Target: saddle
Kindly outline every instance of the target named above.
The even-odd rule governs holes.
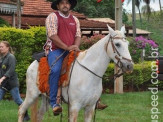
[[[38,73],[37,83],[39,90],[43,93],[47,93],[48,95],[49,91],[49,85],[48,81],[49,81],[50,68],[48,64],[47,57],[42,57],[40,60],[39,64]],[[59,83],[58,85],[63,87],[66,87],[69,83],[69,75],[72,64],[75,59],[79,54],[80,52],[71,51],[64,59],[61,70],[60,78]]]

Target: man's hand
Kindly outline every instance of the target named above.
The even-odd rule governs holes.
[[[3,81],[4,80],[7,78],[4,76],[1,78],[0,79],[0,86]]]
[[[70,51],[80,51],[79,47],[76,45],[72,45],[68,47],[67,50]]]
[[[47,56],[49,53],[50,46],[48,45],[46,45],[45,50],[45,55]]]
[[[2,77],[0,80],[0,86],[3,81]]]

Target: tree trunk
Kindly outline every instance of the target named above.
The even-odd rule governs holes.
[[[147,7],[148,11],[147,9],[147,18],[148,20],[147,21],[149,22],[151,12],[150,11],[150,5],[148,3]]]
[[[137,37],[136,36],[136,21],[135,8],[135,0],[132,0],[132,21],[133,27],[132,25],[133,31],[133,38]]]
[[[115,30],[120,30],[122,26],[122,4],[120,0],[115,0]],[[115,79],[114,84],[114,93],[123,93],[123,76],[118,77],[120,78]],[[118,71],[119,69],[119,67],[115,66],[114,71],[115,75]],[[119,71],[122,72],[122,71],[123,70]]]
[[[21,1],[19,0],[17,0],[17,28],[21,28]]]
[[[139,14],[139,15],[141,26],[142,28],[142,19],[140,9],[138,6]]]
[[[162,14],[161,4],[161,0],[159,0],[160,12],[162,16]]]

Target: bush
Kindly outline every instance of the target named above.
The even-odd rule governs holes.
[[[84,36],[81,38],[81,42],[80,49],[84,50],[89,48],[90,47],[94,44],[105,36],[106,35],[98,34],[94,34],[93,36],[89,37]]]
[[[150,60],[148,58],[149,55],[150,57],[151,51],[151,47],[156,48],[158,48],[158,46],[155,42],[154,40],[147,39],[142,36],[138,36],[140,37],[136,37],[134,40],[130,38],[130,43],[129,47],[130,53],[134,62],[137,63],[141,62],[142,59],[140,59],[144,57],[141,57],[141,56],[143,52],[143,48],[145,51],[145,55],[144,59],[146,60]]]
[[[9,26],[10,26],[9,23],[0,17],[0,27]]]
[[[151,72],[152,74],[151,67],[151,62],[149,61],[147,62],[142,63],[138,64],[135,64],[134,67],[133,73],[129,74],[124,74],[123,77],[124,89],[128,90],[133,91],[147,90],[149,86],[152,86],[151,79]],[[104,75],[103,79],[103,83],[104,89],[113,89],[114,83],[113,79],[110,80],[109,77],[114,74],[114,64],[110,63],[108,67],[106,73]],[[158,85],[161,90],[163,87],[163,82],[159,81]]]
[[[11,45],[15,53],[16,54],[14,54],[17,60],[16,71],[18,74],[18,76],[20,84],[20,90],[21,92],[25,92],[26,83],[25,81],[26,75],[26,71],[28,67],[32,61],[32,57],[31,57],[34,52],[41,51],[44,43],[45,43],[46,39],[45,27],[33,27],[27,30],[18,29],[14,28],[10,28],[4,27],[6,28],[0,28],[0,40],[4,40],[8,41]]]

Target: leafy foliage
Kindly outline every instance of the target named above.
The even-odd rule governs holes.
[[[4,20],[5,19],[0,18],[0,27],[9,26],[10,26],[9,23]]]
[[[115,14],[115,9],[114,0],[103,0],[99,3],[98,4],[96,0],[78,0],[78,3],[74,10],[78,12],[83,13],[87,16],[90,17],[109,17],[113,19]]]
[[[158,48],[158,46],[154,40],[144,38],[143,36],[138,36],[140,37],[137,37],[134,39],[130,41],[130,47],[129,45],[130,53],[131,55],[133,60],[135,63],[139,63],[141,60],[141,56],[143,52],[143,48],[145,51],[145,59],[148,60],[148,56],[150,56],[152,52],[150,51],[152,51],[151,48]]]
[[[151,72],[152,74],[151,67],[151,62],[149,61],[147,61],[142,63],[136,64],[134,64],[134,68],[133,73],[129,74],[125,74],[123,75],[124,79],[123,77],[124,81],[123,79],[124,88],[129,90],[132,91],[138,90],[136,91],[144,90],[148,90],[148,87],[152,85],[151,82]],[[112,74],[113,76],[114,72],[114,64],[109,64],[109,65],[106,72],[103,77],[103,84],[105,85],[103,85],[105,89],[112,89],[114,88],[114,84],[113,79],[111,80],[109,79]],[[159,81],[158,85],[161,90],[163,87],[163,82]]]
[[[94,34],[93,36],[89,37],[84,36],[81,38],[81,42],[80,49],[84,50],[89,48],[90,47],[98,41],[104,37],[104,35],[100,34]]]
[[[163,45],[162,41],[163,39],[163,28],[162,24],[163,26],[163,20],[162,22],[163,18],[163,15],[162,17],[160,13],[152,13],[149,23],[148,21],[143,19],[142,21],[142,25],[140,22],[140,21],[137,20],[136,22],[137,28],[138,28],[150,31],[151,32],[150,37],[150,39],[155,40],[156,43],[158,44],[159,48],[160,55],[163,55],[163,47],[162,49]],[[129,25],[132,25],[132,22],[130,22]]]
[[[45,43],[46,40],[45,27],[33,27],[27,30],[18,29],[14,28],[9,28],[5,27],[7,28],[0,28],[0,40],[5,40],[9,41],[15,53],[15,54],[17,61],[16,72],[18,73],[18,77],[20,82],[21,89],[21,92],[25,92],[22,90],[25,90],[25,77],[26,71],[28,67],[32,61],[32,57],[31,57],[34,52],[41,51],[44,43]]]
[[[114,19],[115,7],[114,8],[115,4],[114,6],[114,0],[103,0],[103,1],[99,3],[98,4],[96,0],[77,0],[77,3],[78,1],[76,8],[75,6],[74,11],[76,11],[80,13],[84,13],[86,16],[91,17],[108,17]],[[52,2],[56,0],[48,0],[46,1],[50,1]]]
[[[125,25],[126,23],[127,25],[128,20],[127,11],[124,9],[123,8],[122,21]]]

